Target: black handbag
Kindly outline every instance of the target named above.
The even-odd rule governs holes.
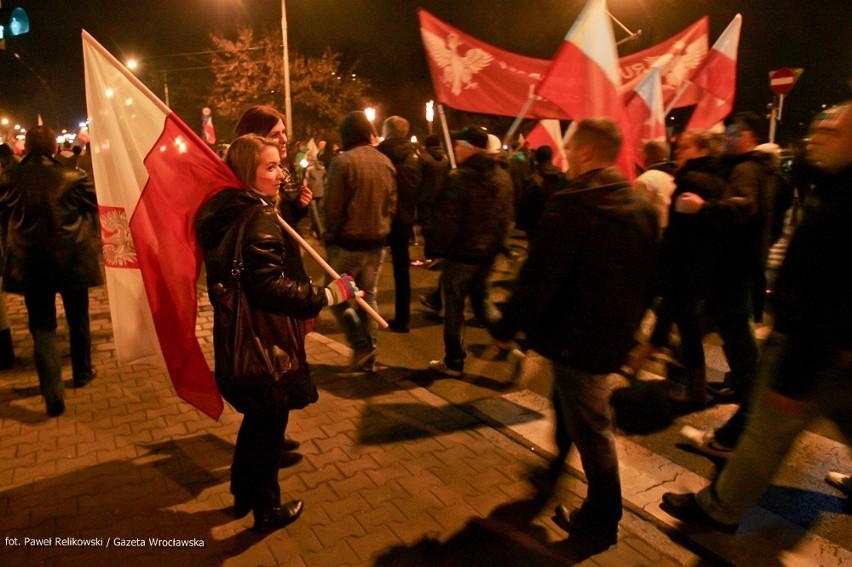
[[[230,280],[213,285],[208,292],[211,303],[214,307],[214,327],[222,331],[216,346],[216,364],[227,364],[225,368],[216,373],[217,383],[224,398],[239,411],[272,412],[302,408],[318,400],[318,392],[310,376],[305,349],[305,330],[301,320],[282,313],[268,311],[253,307],[243,287],[242,276],[243,272],[242,251],[245,230],[252,214],[239,226]]]

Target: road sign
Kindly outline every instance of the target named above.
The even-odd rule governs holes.
[[[770,90],[775,94],[780,95],[784,95],[788,94],[795,84],[802,70],[800,69],[780,68],[769,73],[770,85]]]

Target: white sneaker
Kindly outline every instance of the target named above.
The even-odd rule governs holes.
[[[453,369],[447,366],[444,360],[433,360],[429,362],[428,368],[433,371],[440,374],[447,376],[454,377],[459,377],[463,375],[463,371]]]
[[[826,475],[825,479],[829,484],[843,492],[847,496],[852,496],[852,475],[843,473],[836,471],[829,471]]]
[[[732,454],[733,449],[721,444],[715,440],[713,431],[704,431],[688,425],[685,425],[680,431],[680,436],[701,453],[714,457],[726,459]]]

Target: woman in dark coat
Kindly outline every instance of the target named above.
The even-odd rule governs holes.
[[[324,288],[313,285],[305,272],[297,243],[282,231],[276,217],[279,188],[285,177],[281,169],[278,144],[273,140],[250,134],[234,140],[225,157],[225,162],[242,182],[244,187],[219,192],[201,206],[195,222],[199,242],[204,251],[209,291],[230,280],[239,228],[245,224],[241,249],[243,265],[241,282],[252,308],[283,314],[291,318],[289,342],[295,371],[307,373],[304,320],[316,316],[323,306],[332,305],[351,298],[356,291],[345,276]],[[226,346],[228,340],[217,305],[214,301],[214,330],[215,376],[223,397],[244,415],[237,439],[231,474],[231,491],[235,499],[235,517],[243,517],[253,510],[255,531],[272,531],[290,524],[300,516],[304,504],[296,499],[281,505],[278,480],[279,460],[289,411],[277,390],[283,384],[272,379],[250,388],[233,376]]]

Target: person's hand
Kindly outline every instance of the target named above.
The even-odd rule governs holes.
[[[313,194],[310,188],[306,185],[302,185],[298,198],[297,203],[300,208],[304,208],[308,206],[311,202],[313,198]]]
[[[676,199],[675,206],[675,211],[679,213],[690,214],[698,213],[705,201],[698,195],[690,192],[685,192]]]
[[[345,302],[354,297],[359,297],[363,296],[363,291],[359,290],[355,284],[351,276],[347,274],[343,274],[340,278],[330,283],[325,289],[325,293],[328,307]]]
[[[304,320],[304,331],[306,335],[310,333],[316,329],[319,325],[321,321],[321,317],[319,314],[315,317],[310,318]]]

